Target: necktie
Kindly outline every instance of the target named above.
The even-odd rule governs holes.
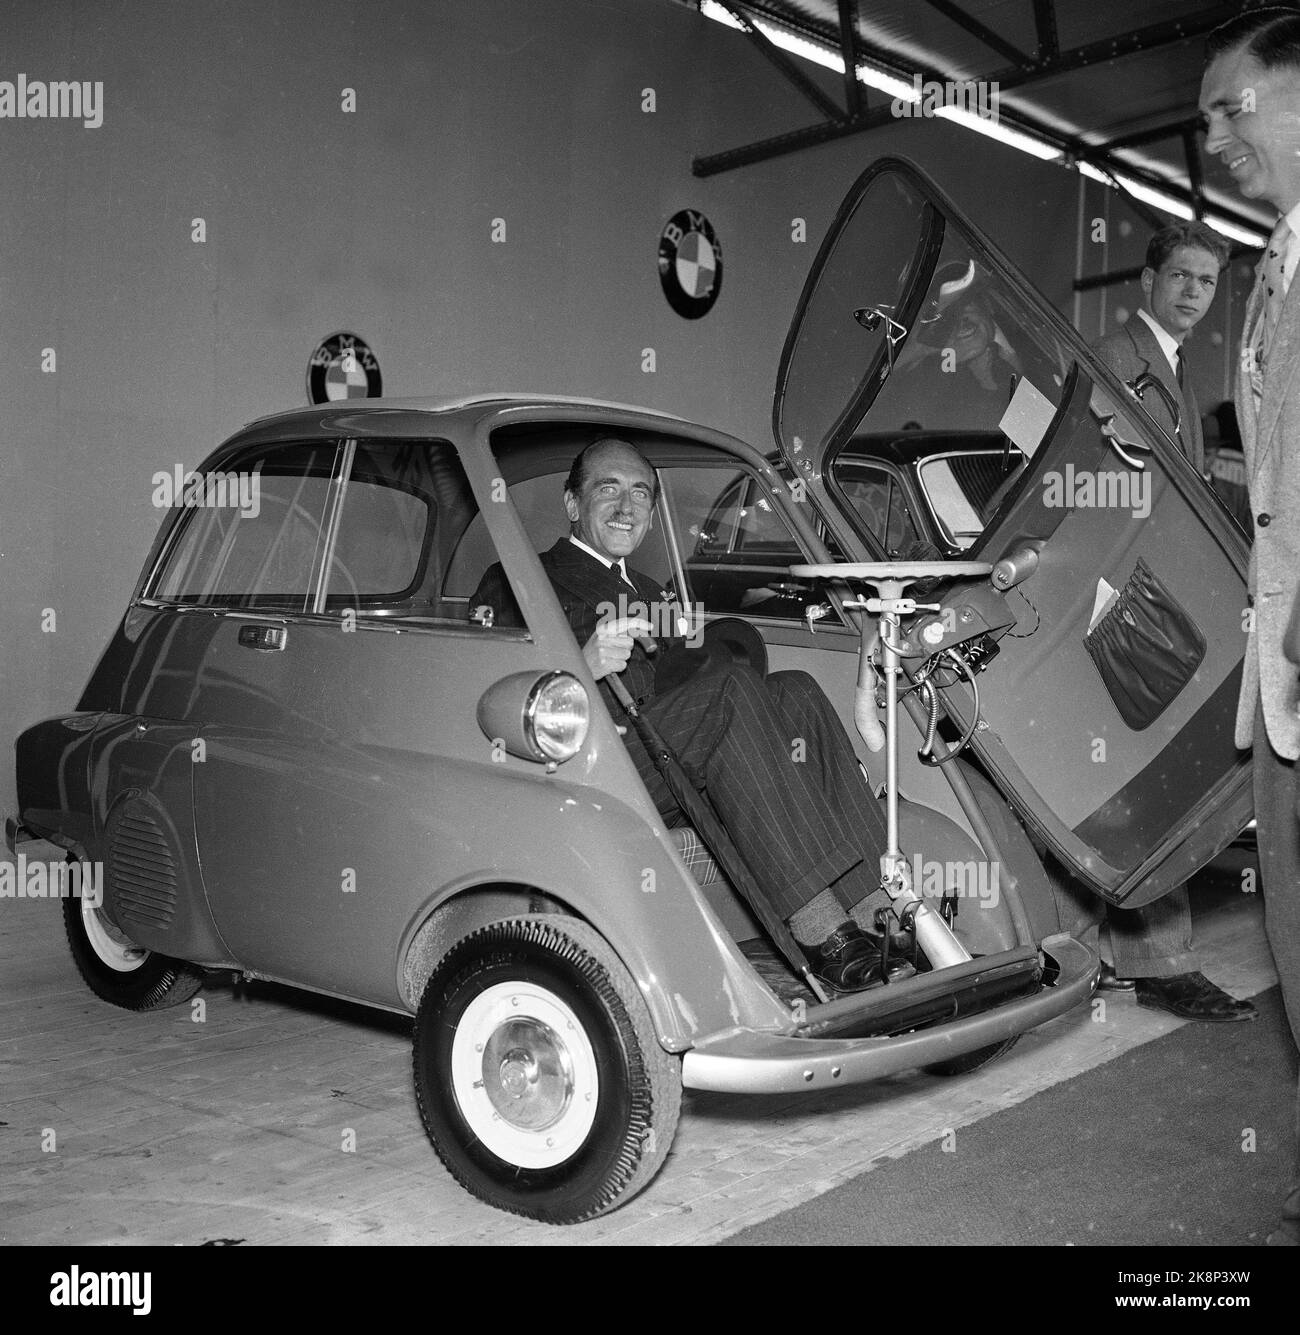
[[[1177,348],[1175,356],[1176,379],[1181,389],[1185,384],[1185,361],[1181,348]]]
[[[1280,316],[1286,290],[1284,268],[1292,235],[1287,219],[1283,216],[1274,228],[1266,248],[1260,279],[1263,289],[1263,317],[1259,346],[1261,370],[1266,363],[1267,356]]]

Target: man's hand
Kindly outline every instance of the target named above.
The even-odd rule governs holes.
[[[583,648],[583,655],[594,677],[598,681],[609,674],[624,671],[635,643],[640,641],[647,652],[652,652],[656,646],[650,635],[652,628],[650,622],[642,618],[628,617],[609,620],[601,623]]]

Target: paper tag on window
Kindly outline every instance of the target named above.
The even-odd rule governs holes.
[[[999,423],[999,428],[1028,458],[1032,456],[1043,439],[1056,413],[1056,406],[1033,385],[1027,377],[1022,376],[1019,380],[1011,400]]]

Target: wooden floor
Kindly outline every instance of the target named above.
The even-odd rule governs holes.
[[[761,1098],[688,1093],[675,1147],[655,1183],[625,1207],[590,1224],[560,1229],[519,1220],[476,1203],[450,1179],[427,1144],[412,1095],[408,1025],[398,1018],[267,985],[205,989],[206,1016],[195,1023],[190,1005],[141,1016],[97,1001],[83,986],[67,952],[58,902],[5,899],[0,901],[0,1244],[210,1243],[287,1244],[685,1244],[713,1242],[835,1185],[1172,1030],[1180,1021],[1136,1007],[1132,995],[1111,994],[1024,1036],[1014,1052],[973,1075],[948,1080],[912,1071],[876,1084],[819,1095]],[[1274,982],[1258,896],[1213,889],[1193,895],[1202,968],[1237,996],[1251,995]]]

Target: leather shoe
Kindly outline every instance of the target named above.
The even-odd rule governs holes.
[[[880,980],[880,952],[870,937],[852,921],[846,921],[826,938],[821,944],[809,952],[811,969],[815,975],[837,993],[847,993],[862,990]]]
[[[1233,1022],[1257,1019],[1258,1012],[1251,1002],[1235,999],[1210,981],[1200,971],[1166,978],[1137,978],[1136,983],[1136,999],[1140,1006],[1164,1011],[1186,1019],[1205,1022]]]
[[[1136,980],[1118,977],[1112,965],[1102,961],[1098,990],[1130,992],[1136,989]]]

